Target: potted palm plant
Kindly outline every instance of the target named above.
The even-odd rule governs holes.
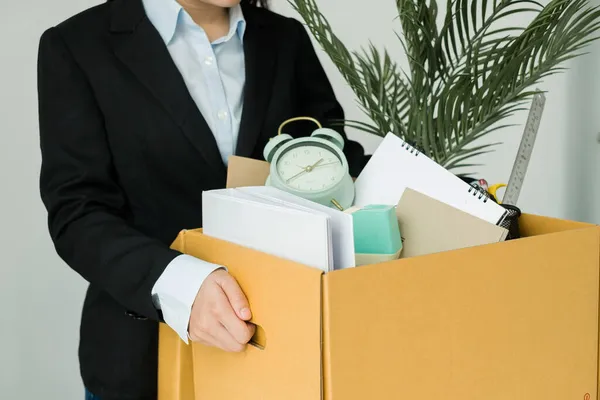
[[[581,50],[596,37],[592,37],[600,26],[600,11],[585,0],[549,0],[545,6],[533,0],[446,0],[444,22],[437,23],[439,7],[436,0],[396,0],[401,31],[398,37],[406,52],[409,66],[404,72],[386,51],[382,52],[371,44],[366,50],[350,51],[334,33],[327,19],[320,11],[315,0],[288,0],[300,15],[317,41],[333,62],[355,94],[361,107],[372,123],[349,120],[337,122],[379,136],[394,133],[449,170],[471,166],[472,158],[490,151],[498,144],[478,141],[489,133],[508,126],[502,121],[524,107],[536,91],[532,89],[542,78],[559,71],[562,63],[581,54]],[[529,26],[513,27],[510,18],[523,13],[535,13]]]

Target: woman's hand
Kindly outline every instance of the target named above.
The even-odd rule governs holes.
[[[243,350],[254,334],[255,326],[248,322],[251,318],[251,312],[246,298],[236,280],[225,270],[219,269],[210,274],[203,283],[197,295],[192,307],[188,332],[192,341],[219,348],[231,352],[239,352]]]

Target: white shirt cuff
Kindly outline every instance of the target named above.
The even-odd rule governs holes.
[[[194,301],[201,286],[205,279],[215,270],[223,267],[219,265],[213,264],[188,255],[183,254],[178,256],[170,262],[155,284],[152,290],[152,295],[155,306],[161,310],[166,324],[170,326],[181,338],[187,344],[188,342],[188,328],[191,311]]]

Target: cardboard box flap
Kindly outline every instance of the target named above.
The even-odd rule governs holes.
[[[225,266],[238,281],[250,302],[254,323],[258,324],[261,337],[258,341],[265,349],[249,346],[243,353],[228,353],[198,344],[192,344],[195,394],[198,399],[219,399],[238,400],[285,397],[285,399],[321,399],[321,271],[203,235],[200,230],[182,232],[172,246],[178,250],[206,261]]]
[[[520,234],[524,237],[529,237],[561,232],[573,230],[591,228],[597,225],[587,223],[560,219],[540,216],[531,214],[523,214],[519,219]]]
[[[597,398],[598,382],[598,325],[600,229],[593,227],[507,242],[452,251],[370,266],[333,272],[324,276],[324,319],[325,399],[383,399],[387,398],[404,399],[476,400]]]
[[[228,160],[227,182],[226,187],[229,188],[233,188],[249,186],[264,186],[267,178],[270,172],[270,165],[268,162],[239,156],[230,156]]]

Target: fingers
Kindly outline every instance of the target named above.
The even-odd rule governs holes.
[[[249,328],[247,323],[239,318],[235,312],[232,305],[225,292],[223,291],[217,300],[214,312],[215,317],[219,322],[236,341],[241,344],[246,344],[250,340],[254,333],[254,331]]]
[[[235,339],[232,335],[224,326],[219,324],[220,325],[215,326],[214,335],[217,339],[219,346],[227,351],[234,352],[239,352],[243,351],[247,343],[243,342],[241,343]]]
[[[248,341],[253,337],[256,332],[256,325],[247,322],[246,325],[250,332],[250,339]]]
[[[248,301],[235,279],[225,271],[216,271],[202,285],[195,300],[190,317],[189,335],[192,341],[220,348],[226,351],[237,352],[242,351],[255,333],[256,326],[246,321],[252,319]]]
[[[229,352],[240,352],[244,350],[249,340],[245,342],[240,342],[234,338],[228,330],[223,326],[218,324],[216,320],[211,329],[212,333],[202,332],[200,336],[194,336],[190,335],[190,337],[193,342],[197,342],[207,346],[219,348]],[[251,333],[250,338],[254,335],[255,329],[255,325],[247,323],[247,328]]]
[[[237,340],[219,321],[218,317],[209,312],[208,315],[203,318],[199,325],[194,327],[190,332],[190,337],[192,341],[213,347],[217,347],[229,352],[239,352],[243,350],[246,344]]]
[[[232,276],[227,274],[221,277],[217,282],[222,288],[238,318],[247,321],[252,317],[247,299],[237,282]]]
[[[207,332],[200,332],[199,331],[198,336],[194,333],[190,332],[190,339],[194,342],[202,344],[208,346],[213,347],[217,347],[218,345],[218,340]]]

